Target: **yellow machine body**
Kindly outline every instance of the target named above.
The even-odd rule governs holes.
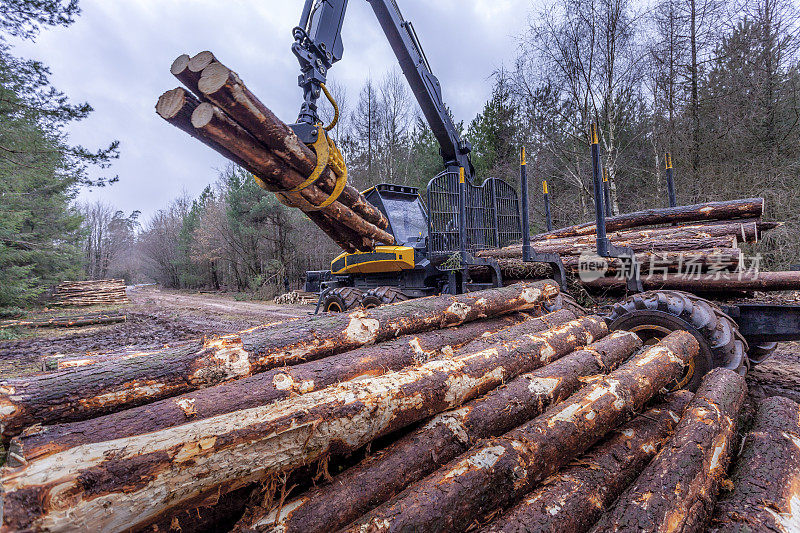
[[[331,271],[333,275],[386,273],[412,269],[415,268],[414,249],[406,246],[377,246],[373,252],[342,253],[331,262]]]

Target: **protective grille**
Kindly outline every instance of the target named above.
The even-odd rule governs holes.
[[[466,227],[465,231],[467,252],[474,253],[479,250],[502,247],[515,242],[520,242],[522,238],[518,196],[514,188],[502,179],[489,178],[480,187],[467,183],[465,190]],[[429,248],[432,256],[447,256],[459,251],[459,218],[458,214],[459,186],[459,174],[452,172],[443,172],[429,182],[427,191],[429,223]]]

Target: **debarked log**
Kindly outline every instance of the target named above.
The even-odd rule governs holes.
[[[693,397],[692,393],[684,390],[669,394],[665,400],[615,431],[613,436],[596,446],[569,466],[548,479],[538,488],[484,529],[484,533],[522,533],[533,531],[540,533],[582,533],[587,532],[670,438],[686,406]]]
[[[347,454],[375,439],[443,411],[457,407],[520,374],[544,365],[608,333],[604,321],[598,317],[584,317],[538,334],[525,336],[512,343],[448,359],[438,360],[374,378],[351,381],[278,402],[123,439],[74,447],[15,468],[5,467],[2,476],[4,515],[0,531],[84,528],[95,531],[115,531],[142,526],[166,511],[208,493],[226,493],[249,483],[311,463],[330,454]],[[403,307],[400,303],[387,308]]]
[[[389,306],[355,312],[312,316],[275,325],[254,328],[235,334],[161,350],[161,354],[102,361],[97,364],[23,378],[0,380],[0,434],[7,438],[19,433],[25,426],[82,420],[252,375],[274,368],[317,359],[405,335],[458,325],[480,319],[525,310],[541,310],[559,294],[558,286],[549,280],[475,292],[456,296],[440,296],[416,299]]]
[[[442,532],[463,530],[475,520],[522,496],[575,457],[583,452],[645,404],[663,387],[680,376],[686,363],[700,352],[698,342],[688,332],[678,331],[672,333],[607,376],[587,385],[565,401],[551,407],[542,415],[499,437],[487,439],[425,479],[410,486],[394,499],[377,508],[349,526],[346,530],[359,533],[433,530]]]
[[[737,460],[732,478],[733,491],[717,503],[712,525],[714,533],[740,533],[762,531],[788,533],[800,530],[800,441],[800,405],[792,400],[775,396],[763,400],[759,403],[753,426],[744,438],[742,451]]]
[[[664,224],[719,220],[729,220],[759,218],[763,215],[764,207],[764,198],[759,198],[746,199],[716,202],[666,208],[658,208],[623,214],[606,218],[606,228],[608,232],[637,227]],[[596,228],[594,221],[555,230],[535,236],[534,240],[543,240],[553,238],[595,234]]]
[[[731,450],[735,443],[738,414],[746,398],[747,390],[744,377],[730,370],[718,368],[707,374],[677,427],[673,438],[644,470],[636,480],[620,497],[614,509],[602,517],[593,531],[600,532],[685,532],[702,531],[712,515],[719,485],[726,472]]]
[[[237,524],[237,530],[291,533],[322,533],[335,530],[346,525],[397,494],[408,485],[424,477],[464,452],[479,439],[499,435],[542,413],[547,406],[564,400],[587,381],[615,368],[642,344],[635,334],[621,331],[613,333],[534,372],[523,375],[503,386],[454,410],[439,414],[424,426],[393,443],[376,455],[334,477],[330,484],[315,489],[274,509],[252,509],[245,520]]]
[[[265,405],[283,399],[317,390],[342,381],[359,377],[376,376],[408,366],[451,355],[454,350],[485,334],[489,340],[498,337],[497,332],[512,325],[524,323],[513,329],[518,333],[535,333],[574,319],[574,315],[567,311],[558,311],[539,318],[529,318],[521,313],[499,318],[473,322],[456,328],[448,328],[407,336],[302,364],[270,370],[253,376],[88,420],[49,426],[36,426],[13,438],[9,446],[9,466],[20,466],[26,462],[76,446],[129,437],[244,409]]]

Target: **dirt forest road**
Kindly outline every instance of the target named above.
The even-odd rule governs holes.
[[[125,350],[148,350],[200,337],[206,337],[235,332],[261,324],[279,322],[307,316],[315,310],[313,305],[277,305],[269,302],[237,301],[231,295],[202,294],[174,291],[163,291],[153,287],[141,287],[128,290],[131,303],[119,309],[127,315],[127,321],[117,324],[76,328],[41,329],[31,332],[32,337],[0,342],[0,377],[14,377],[40,371],[43,358],[55,355],[83,355],[89,353],[107,353]],[[80,314],[84,309],[62,309],[59,314]]]

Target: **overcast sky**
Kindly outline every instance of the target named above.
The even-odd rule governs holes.
[[[225,167],[225,159],[160,119],[153,109],[159,94],[178,85],[168,68],[179,54],[210,50],[228,66],[238,72],[254,93],[287,123],[295,120],[302,95],[297,85],[298,63],[290,51],[292,28],[298,23],[303,1],[294,0],[81,0],[82,16],[69,28],[44,31],[35,43],[17,43],[15,55],[42,60],[52,68],[52,82],[75,102],[88,101],[96,109],[90,118],[70,128],[72,142],[96,149],[114,139],[121,140],[121,157],[110,170],[121,178],[118,184],[81,193],[81,200],[101,199],[124,211],[141,210],[145,219],[184,191],[194,196],[216,179],[216,170]],[[526,24],[530,0],[397,0],[405,18],[413,22],[434,71],[442,83],[445,102],[452,108],[457,119],[467,121],[479,112],[491,91],[491,73],[514,58],[516,46],[515,36]],[[367,77],[380,78],[397,63],[366,0],[350,0],[343,31],[344,57],[332,70],[329,78],[345,86],[352,106],[361,85]]]

